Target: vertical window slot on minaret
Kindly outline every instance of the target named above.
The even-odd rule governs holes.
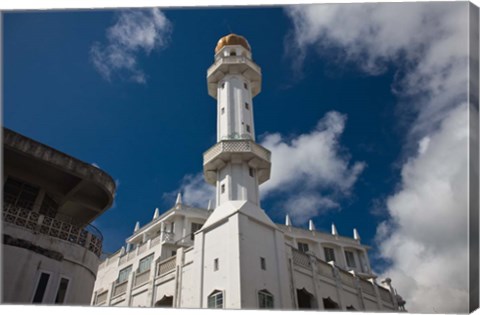
[[[214,261],[214,271],[217,271],[219,268],[219,262],[218,258],[215,258]]]
[[[252,177],[254,177],[255,173],[255,170],[254,169],[250,167],[249,170],[249,175]]]
[[[250,127],[247,123],[246,127],[246,131],[250,133]]]
[[[225,184],[222,184],[221,187],[221,193],[223,194],[225,191]]]
[[[246,102],[245,105],[245,107],[248,111],[249,109],[249,103]]]
[[[221,114],[224,114],[225,113],[225,109],[223,106],[221,109]]]
[[[262,270],[266,270],[266,261],[264,257],[260,257],[260,261],[261,267]]]
[[[248,87],[247,83],[244,83],[244,88],[247,89],[248,89]]]
[[[224,81],[221,85],[221,88],[224,89],[225,88],[225,84]]]

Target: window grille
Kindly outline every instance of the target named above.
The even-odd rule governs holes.
[[[138,269],[138,273],[141,273],[150,269],[154,256],[153,254],[150,255],[140,260]]]
[[[271,295],[267,290],[262,290],[258,292],[259,304],[259,308],[262,309],[273,309],[274,305],[274,301],[272,293]]]
[[[221,291],[215,290],[208,298],[208,308],[223,308],[223,292]]]
[[[350,251],[345,251],[346,262],[348,267],[352,267],[355,268],[356,266],[355,258],[354,257],[354,253]]]
[[[118,275],[117,283],[122,283],[128,280],[128,277],[132,270],[132,265],[129,266],[123,269],[119,272],[119,277]]]
[[[300,251],[304,253],[308,252],[309,251],[309,247],[307,243],[304,243],[298,242],[298,247],[299,251]]]
[[[325,259],[327,262],[332,261],[336,262],[335,261],[335,255],[334,250],[333,248],[325,247],[324,249]]]

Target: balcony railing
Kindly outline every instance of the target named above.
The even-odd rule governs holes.
[[[82,227],[53,218],[49,217],[43,215],[25,208],[7,203],[3,203],[3,222],[14,225],[55,238],[70,242],[77,245],[84,247],[98,256],[99,258],[102,252],[102,245],[103,237],[99,230],[90,225]]]
[[[231,153],[240,152],[251,152],[259,156],[265,160],[270,162],[271,152],[261,146],[250,140],[222,140],[208,150],[204,154],[204,165],[214,158],[219,154],[223,152],[233,152]]]
[[[157,276],[159,276],[167,273],[175,269],[176,261],[176,256],[173,256],[169,258],[162,261],[158,262],[157,271]]]
[[[295,249],[292,249],[293,259],[294,264],[295,264],[308,268],[310,268],[310,260],[308,256],[306,254]]]
[[[363,294],[367,294],[374,297],[377,297],[376,287],[378,290],[378,297],[384,302],[391,304],[393,304],[392,293],[387,289],[377,284],[371,282],[360,277],[358,277],[347,271],[335,266],[335,268],[338,272],[334,272],[333,266],[326,262],[317,258],[315,267],[316,265],[317,274],[332,279],[338,277],[338,280],[344,285],[351,288],[357,288],[357,279]],[[304,268],[310,269],[312,268],[310,256],[292,247],[292,253],[293,263]]]
[[[252,68],[253,69],[259,74],[261,74],[261,70],[259,66],[254,63],[253,61],[248,58],[244,56],[226,56],[228,57],[223,57],[216,60],[214,64],[207,69],[207,76],[211,75],[211,73],[217,69],[220,65],[225,64],[245,64]]]

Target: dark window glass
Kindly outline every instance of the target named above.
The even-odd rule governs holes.
[[[244,88],[247,89],[248,89],[248,87],[247,83],[244,83]]]
[[[262,270],[266,270],[266,261],[264,257],[260,257],[261,268]]]
[[[225,191],[225,184],[222,184],[221,187],[221,193],[224,193]]]
[[[4,201],[9,204],[31,210],[33,209],[34,203],[39,192],[39,188],[28,184],[24,182],[8,177],[4,185]]]
[[[69,282],[69,280],[65,278],[62,278],[58,289],[55,301],[55,304],[63,304],[68,286]]]
[[[350,251],[345,251],[345,255],[347,264],[348,267],[352,267],[355,268],[356,266],[354,255],[354,253]]]
[[[33,300],[33,303],[42,303],[43,299],[50,276],[49,274],[45,273],[41,273],[41,275],[38,283],[37,286]]]
[[[332,261],[336,262],[335,261],[335,255],[334,250],[333,248],[325,247],[324,249],[325,259],[327,262]]]
[[[248,125],[246,125],[246,131],[249,132],[250,132],[250,126]]]
[[[214,291],[208,298],[208,308],[223,308],[223,292],[219,291]]]
[[[190,235],[191,240],[194,240],[194,233],[199,230],[201,229],[202,225],[203,224],[193,223],[191,225],[191,237]]]
[[[49,217],[55,218],[57,212],[58,206],[58,205],[49,195],[45,195],[41,206],[39,212],[39,213]]]
[[[305,253],[309,251],[309,247],[307,243],[303,243],[299,242],[298,245],[299,252],[300,251]]]
[[[214,258],[214,271],[217,271],[219,268],[219,261],[217,257],[215,260]]]
[[[273,301],[273,295],[271,295],[268,291],[264,290],[262,290],[258,292],[259,304],[259,308],[262,309],[273,309],[274,306]]]
[[[245,107],[248,111],[249,109],[249,103],[245,103]]]

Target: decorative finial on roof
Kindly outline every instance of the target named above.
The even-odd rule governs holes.
[[[359,234],[356,228],[354,228],[353,231],[353,238],[358,241],[360,241],[360,239],[361,239]]]
[[[179,192],[177,196],[176,202],[175,204],[176,208],[177,208],[181,207],[182,203],[182,196],[180,192]]]
[[[153,220],[157,219],[159,216],[159,210],[157,207],[154,212]]]
[[[315,231],[315,227],[313,221],[311,220],[309,220],[309,230],[311,231]]]
[[[137,232],[139,230],[140,226],[140,225],[139,221],[137,221],[134,228],[134,232]]]
[[[334,224],[332,222],[331,233],[333,236],[338,236],[338,233],[336,228]]]
[[[291,222],[289,215],[287,213],[285,223],[286,226],[291,226],[292,225]]]

